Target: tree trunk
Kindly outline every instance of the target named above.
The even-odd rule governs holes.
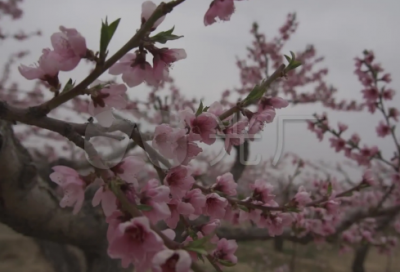
[[[370,245],[368,244],[362,244],[357,248],[355,252],[354,257],[352,264],[352,272],[364,272],[366,271],[364,265],[366,259],[370,248]]]
[[[278,236],[274,238],[274,247],[275,251],[279,252],[283,252],[284,242],[284,241],[283,237],[279,236]]]
[[[88,196],[81,210],[77,215],[73,215],[70,209],[62,209],[59,204],[60,198],[54,190],[54,184],[49,181],[50,165],[40,165],[34,161],[28,152],[14,135],[11,124],[0,119],[0,222],[10,227],[15,231],[35,239],[44,256],[53,267],[55,272],[78,272],[83,271],[79,264],[79,259],[69,250],[68,245],[72,245],[82,250],[86,258],[86,267],[88,272],[124,272],[130,270],[121,268],[119,260],[113,260],[108,257],[107,252],[108,242],[106,238],[107,226],[103,213],[98,208],[94,209],[91,203],[94,190],[88,190],[86,194]]]

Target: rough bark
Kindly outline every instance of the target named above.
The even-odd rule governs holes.
[[[45,258],[51,265],[55,272],[71,272],[69,271],[77,272],[84,271],[85,267],[83,266],[81,261],[78,257],[77,253],[72,251],[68,246],[64,244],[60,244],[53,242],[41,239],[35,239],[37,244],[38,244],[42,254]]]
[[[370,248],[370,244],[361,244],[356,250],[354,256],[352,264],[352,272],[365,272],[365,261],[368,255],[369,250]],[[399,211],[399,209],[396,209],[393,214],[390,214],[381,219],[377,228],[376,231],[379,232],[385,229],[394,219],[396,215]]]
[[[248,159],[249,155],[249,143],[246,139],[243,144],[238,146],[234,146],[234,147],[236,151],[236,155],[234,163],[231,168],[230,171],[232,174],[235,181],[238,182],[238,181],[242,175],[246,167],[246,163]]]
[[[274,238],[274,247],[275,251],[279,252],[283,252],[284,242],[284,238],[280,236],[278,236]]]
[[[370,244],[362,244],[356,249],[354,257],[352,264],[352,272],[365,272],[365,269],[364,264],[368,254],[370,248]]]
[[[89,197],[79,214],[73,215],[70,209],[63,209],[59,207],[59,197],[55,192],[48,179],[50,171],[50,165],[40,165],[32,160],[31,156],[15,137],[10,122],[0,120],[0,221],[18,232],[38,240],[39,245],[57,272],[68,271],[81,271],[73,260],[73,255],[67,250],[66,245],[74,245],[83,251],[88,259],[88,271],[98,272],[123,271],[119,266],[117,261],[110,260],[106,253],[107,246],[106,233],[107,227],[103,215],[99,209],[94,209],[90,203]]]

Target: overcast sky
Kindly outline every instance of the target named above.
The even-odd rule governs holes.
[[[372,49],[386,70],[392,73],[393,80],[391,86],[396,89],[400,81],[399,60],[399,44],[400,40],[398,32],[400,2],[396,0],[376,1],[372,0],[332,1],[306,0],[288,0],[284,1],[252,0],[235,2],[237,9],[230,22],[218,23],[208,27],[203,26],[203,16],[209,5],[211,0],[188,0],[168,16],[159,28],[160,32],[175,26],[175,33],[185,38],[166,44],[172,48],[185,48],[188,58],[175,64],[171,73],[181,90],[188,96],[204,97],[209,104],[219,98],[222,91],[239,85],[238,70],[235,65],[235,56],[243,57],[246,53],[245,48],[250,44],[251,38],[249,31],[253,22],[258,21],[261,31],[271,38],[275,36],[279,27],[284,23],[287,13],[295,11],[300,22],[298,30],[286,47],[285,52],[301,50],[308,44],[315,45],[318,53],[326,57],[324,63],[329,69],[328,81],[339,89],[339,97],[361,98],[360,92],[362,88],[354,74],[354,57],[359,56],[364,49]],[[3,29],[12,32],[22,29],[27,31],[42,30],[43,36],[32,39],[29,43],[30,54],[24,61],[25,65],[37,61],[42,48],[51,46],[49,38],[61,26],[76,28],[86,39],[88,47],[94,50],[98,48],[101,20],[108,16],[110,22],[121,17],[121,23],[109,48],[112,54],[133,35],[140,25],[141,0],[72,0],[68,1],[54,0],[25,1],[23,5],[24,15],[23,19],[15,22],[3,21]],[[306,130],[306,125],[301,123],[286,124],[285,151],[291,151],[310,159],[341,160],[344,156],[335,154],[328,142],[318,143],[315,136]],[[347,113],[328,112],[333,124],[340,120],[350,125],[348,136],[357,131],[366,144],[376,144],[387,154],[393,154],[393,145],[389,138],[377,139],[375,128],[382,118],[378,115]],[[262,142],[253,145],[252,156],[260,155],[265,159],[273,156],[276,148],[276,122],[265,128]],[[312,106],[300,106],[279,111],[277,115],[310,115],[315,112],[322,112],[323,108]],[[8,54],[27,48],[28,43],[18,43],[6,41],[1,43],[0,59],[3,64]],[[61,75],[63,82],[71,77],[77,80],[83,79],[87,72],[87,67],[82,65],[77,70]],[[22,78],[15,68],[14,78],[27,88],[31,84]],[[147,87],[142,86],[129,90],[132,96],[148,91]],[[400,100],[397,96],[392,105],[399,104]]]

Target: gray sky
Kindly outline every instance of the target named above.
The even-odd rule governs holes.
[[[185,48],[188,58],[175,64],[171,73],[181,90],[188,96],[204,97],[207,104],[219,98],[222,91],[239,85],[238,69],[235,64],[235,56],[243,57],[246,53],[245,49],[252,39],[249,31],[253,22],[257,21],[260,26],[260,31],[270,38],[274,37],[286,18],[287,13],[295,11],[300,22],[298,30],[285,49],[285,53],[304,49],[307,44],[315,44],[318,54],[326,57],[324,63],[329,69],[328,81],[338,88],[340,98],[361,98],[361,87],[354,74],[354,57],[360,56],[363,49],[372,49],[385,69],[393,74],[391,86],[395,89],[399,86],[400,72],[397,66],[400,60],[398,47],[400,40],[396,27],[400,22],[398,14],[400,2],[396,0],[377,1],[373,0],[329,1],[307,0],[298,1],[294,0],[281,1],[253,0],[236,2],[236,11],[230,22],[218,23],[208,27],[203,26],[203,17],[211,0],[188,0],[167,17],[158,30],[166,30],[175,25],[175,34],[186,36],[184,38],[167,44],[170,48]],[[140,25],[141,0],[72,0],[68,1],[54,0],[25,1],[23,5],[25,13],[23,19],[15,22],[3,21],[3,29],[12,32],[21,29],[32,31],[40,29],[44,32],[42,37],[32,39],[29,43],[31,54],[24,61],[24,65],[37,61],[43,47],[51,47],[49,38],[52,33],[57,32],[60,25],[76,28],[86,38],[88,47],[94,50],[98,49],[101,20],[108,16],[109,21],[119,18],[123,19],[109,48],[112,54],[133,35]],[[305,124],[299,123],[286,124],[285,151],[291,151],[310,159],[341,160],[343,155],[337,156],[326,141],[318,144],[315,136],[306,130]],[[353,132],[359,132],[364,143],[371,144],[375,143],[387,154],[392,154],[393,145],[389,138],[378,139],[374,130],[382,116],[377,115],[349,113],[340,113],[328,111],[332,124],[340,120],[350,125],[348,136]],[[252,155],[260,154],[264,158],[273,157],[276,145],[276,122],[265,128],[262,142],[253,145]],[[298,106],[293,108],[278,111],[278,115],[305,115],[323,111],[319,106]],[[18,43],[6,41],[1,43],[0,59],[3,64],[8,54],[27,48],[28,43]],[[70,76],[78,81],[87,75],[87,67],[82,64],[77,70],[60,75],[64,83]],[[143,97],[147,89],[144,85],[129,90],[131,97]],[[15,68],[14,78],[27,88],[31,82],[24,81]],[[391,105],[399,105],[400,98],[396,97]]]

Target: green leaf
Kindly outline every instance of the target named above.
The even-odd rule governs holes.
[[[261,87],[262,83],[261,84],[257,84],[244,100],[246,104],[250,104],[255,101],[259,100],[263,95],[265,91],[264,88]]]
[[[333,188],[332,189],[332,184],[329,180],[329,182],[327,190],[327,195],[330,196],[331,196]]]
[[[235,263],[230,262],[226,260],[220,259],[218,259],[218,263],[219,263],[224,266],[228,267],[232,267],[236,265]]]
[[[204,256],[198,253],[197,254],[198,258],[204,263],[205,261],[203,257]]]
[[[346,193],[342,196],[344,196],[349,197],[353,195],[353,192],[351,191]]]
[[[297,213],[301,211],[297,208],[292,206],[285,208],[286,211],[291,212],[296,212]]]
[[[197,237],[196,231],[195,231],[191,229],[189,229],[188,232],[189,235],[194,241]]]
[[[201,248],[186,248],[186,250],[192,251],[197,253],[201,255],[207,255],[208,253],[205,249]]]
[[[287,69],[287,71],[293,70],[294,69],[298,67],[302,64],[301,62],[295,59],[295,54],[291,51],[290,50],[291,57],[290,57],[286,55],[284,55],[286,59],[289,63],[286,69]]]
[[[204,106],[203,105],[202,101],[201,101],[199,106],[196,112],[196,116],[199,116],[203,111]]]
[[[174,29],[174,27],[173,26],[170,30],[161,32],[150,38],[151,41],[160,43],[164,44],[169,40],[175,40],[183,37],[184,36],[179,36],[172,34]]]
[[[152,206],[146,205],[137,205],[137,208],[142,211],[150,211],[154,208]]]
[[[289,63],[290,64],[292,60],[289,56],[285,55],[284,56]]]
[[[102,22],[101,34],[100,43],[100,57],[105,56],[106,51],[109,44],[119,24],[120,20],[121,19],[118,19],[113,22],[109,25],[106,17],[105,22]]]
[[[213,245],[210,243],[210,239],[216,234],[214,233],[211,234],[206,236],[202,238],[195,240],[191,242],[186,246],[185,245],[184,249],[195,252],[199,255],[207,255],[208,253],[208,251],[212,251],[214,249],[215,245]]]
[[[76,82],[73,82],[71,78],[70,78],[64,87],[61,93],[67,92],[69,91],[74,87],[75,83]]]
[[[203,248],[206,243],[211,239],[211,237],[209,234],[208,236],[204,236],[204,237],[193,241],[188,244],[188,245],[184,248],[193,250],[195,248]]]
[[[246,195],[245,195],[241,193],[240,192],[237,196],[237,198],[240,200],[244,200],[242,199],[246,198]]]
[[[238,208],[246,212],[249,212],[249,209],[247,207],[242,205],[238,205]]]
[[[296,60],[292,62],[289,66],[289,70],[292,70],[302,65],[303,64],[299,61]]]

